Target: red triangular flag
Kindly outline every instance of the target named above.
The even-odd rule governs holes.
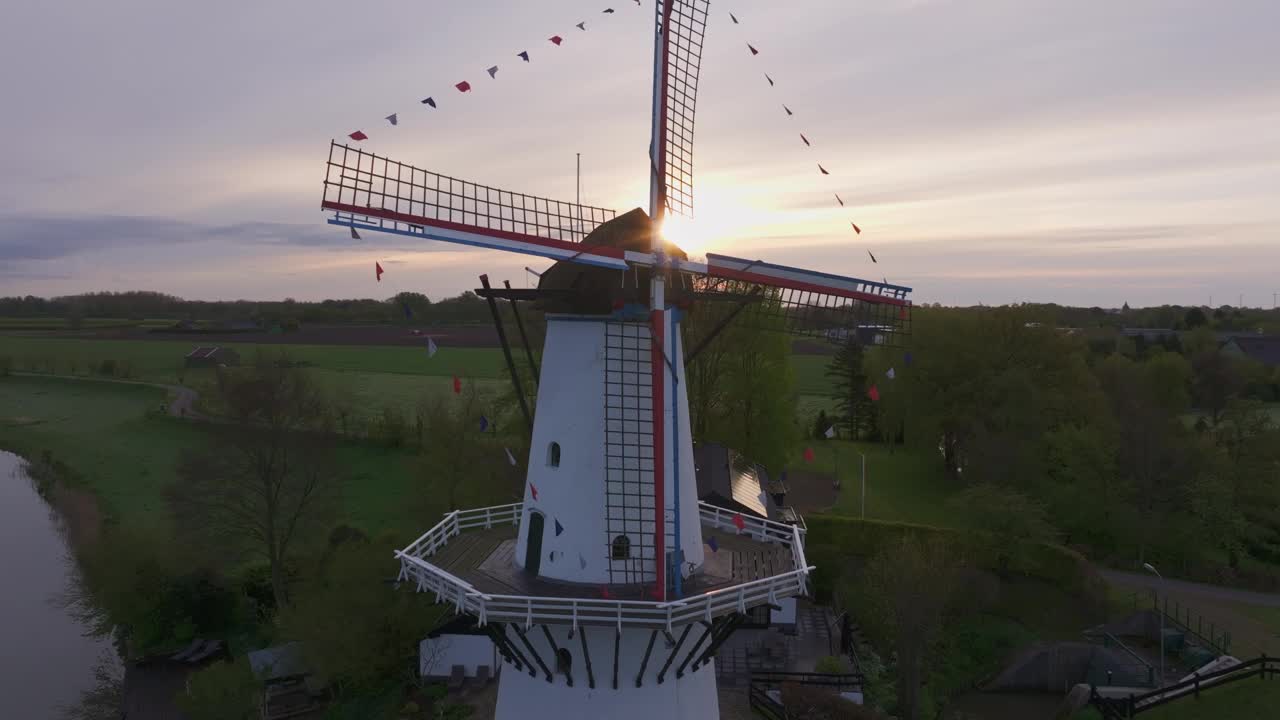
[[[349,134],[349,138],[356,141],[362,141],[367,139],[367,135],[361,131],[358,130]]]
[[[607,600],[612,598],[611,597],[607,586],[602,585],[600,589],[600,593],[602,598]]]
[[[804,451],[803,455],[805,462],[809,463],[813,463],[815,460],[815,455],[814,450],[810,447],[806,447]]]
[[[555,35],[551,37],[550,36],[549,41],[558,46],[562,44],[562,39],[559,35]]]
[[[538,500],[538,492],[535,485],[531,483],[529,485],[531,495],[534,500]]]
[[[456,374],[452,378],[452,386],[454,394],[460,394],[462,387],[461,380]]]
[[[735,513],[732,521],[735,526],[740,531],[744,530],[745,526],[745,522],[741,513]]]
[[[753,56],[758,55],[759,51],[751,45],[749,43],[747,46]]]
[[[454,86],[461,92],[469,92],[471,89],[470,83],[466,81],[462,81]]]
[[[880,398],[880,394],[877,387],[873,384],[868,390],[867,394],[870,399],[874,402],[878,402]]]
[[[375,270],[376,280],[379,282],[384,271],[379,262],[375,261]]]
[[[859,226],[851,220],[851,225],[855,231],[856,233],[860,235],[861,231]]]

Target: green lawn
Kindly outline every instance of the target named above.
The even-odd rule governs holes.
[[[134,385],[67,379],[12,376],[0,379],[0,448],[33,458],[47,450],[72,468],[99,499],[106,515],[122,525],[168,533],[169,525],[164,489],[176,480],[175,468],[181,450],[205,443],[205,432],[200,425],[151,412],[165,399],[163,390]],[[422,489],[432,481],[413,450],[383,448],[367,443],[342,443],[335,450],[346,479],[342,489],[344,516],[341,521],[374,533],[390,530],[413,538],[438,522],[447,505],[444,493],[428,494]],[[488,481],[462,484],[458,501],[465,506],[481,506],[514,501],[521,484],[514,478],[509,486]]]
[[[828,396],[831,392],[831,384],[825,373],[832,360],[832,356],[814,355],[792,355],[792,366],[795,378],[796,392],[801,395]]]
[[[944,503],[956,490],[947,483],[938,460],[920,451],[898,446],[892,447],[881,444],[826,440],[806,442],[814,449],[815,463],[809,464],[799,459],[792,465],[792,469],[834,473],[838,470],[842,488],[833,514],[857,517],[861,512],[861,456],[866,455],[867,480],[866,491],[866,514],[869,519],[917,523],[946,527],[958,526]]]
[[[1182,699],[1141,714],[1142,720],[1250,720],[1276,717],[1280,712],[1280,678],[1273,677],[1266,680],[1256,679],[1239,681],[1202,692],[1199,699],[1191,698]]]
[[[7,335],[0,338],[0,354],[13,358],[14,369],[63,374],[86,374],[109,359],[119,367],[127,366],[132,377],[159,382],[178,382],[185,354],[199,342],[198,338],[180,341],[158,340],[111,340],[27,337]],[[293,358],[324,370],[443,376],[457,375],[468,378],[493,379],[506,376],[502,352],[493,348],[442,348],[434,358],[428,358],[424,350],[412,347],[235,343],[222,344],[239,352],[243,362],[250,362],[258,352],[289,354]]]

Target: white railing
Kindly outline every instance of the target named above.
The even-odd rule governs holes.
[[[524,504],[518,503],[448,513],[443,520],[405,549],[394,553],[401,563],[400,580],[414,580],[419,591],[435,593],[439,602],[450,602],[460,612],[475,614],[482,624],[491,621],[532,623],[556,623],[628,626],[661,627],[668,628],[739,611],[765,603],[774,604],[788,597],[806,594],[808,577],[814,567],[807,565],[803,547],[805,531],[799,527],[742,515],[743,529],[736,527],[737,513],[699,502],[700,522],[711,527],[748,536],[760,542],[772,542],[787,545],[793,553],[794,571],[666,602],[580,598],[497,595],[482,593],[469,583],[425,561],[464,528],[489,528],[506,524],[519,525]]]

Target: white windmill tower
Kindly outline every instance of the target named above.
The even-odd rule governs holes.
[[[679,321],[688,306],[712,299],[730,300],[779,329],[837,339],[856,333],[867,342],[890,343],[910,322],[909,288],[713,254],[705,263],[691,262],[657,232],[665,213],[692,214],[692,119],[708,0],[657,0],[650,207],[616,217],[613,211],[490,188],[412,167],[345,145],[331,143],[322,208],[333,213],[330,224],[542,256],[559,261],[533,290],[482,289],[488,298],[537,299],[549,312],[523,503],[455,512],[397,554],[403,577],[469,616],[491,638],[508,667],[499,677],[498,720],[718,718],[714,655],[749,609],[804,594],[811,568],[806,562],[801,528],[738,516],[697,502],[684,366],[692,352],[683,347]]]

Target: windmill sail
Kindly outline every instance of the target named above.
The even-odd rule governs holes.
[[[708,16],[709,0],[658,0],[657,7],[657,21],[655,49],[654,138],[651,150],[653,183],[651,215],[660,220],[664,213],[669,212],[688,217],[693,216],[693,141],[695,108],[702,49]]]
[[[615,211],[494,188],[420,169],[343,144],[332,141],[326,171],[322,208],[333,213],[330,224],[523,253],[616,269],[626,269],[622,251],[611,248],[587,248],[577,245],[587,234],[616,215]]]

